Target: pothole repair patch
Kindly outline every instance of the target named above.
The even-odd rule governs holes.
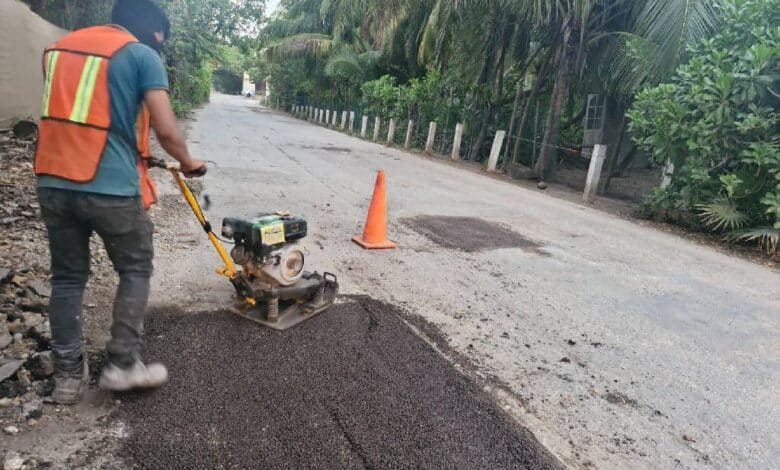
[[[519,248],[543,256],[550,256],[547,252],[543,251],[541,245],[500,224],[487,221],[479,218],[467,217],[441,216],[422,215],[417,217],[401,219],[401,223],[427,238],[434,243],[444,248],[461,250],[470,253],[503,248]]]
[[[273,331],[224,312],[185,314],[174,309],[152,313],[147,321],[148,357],[166,362],[171,374],[170,383],[154,393],[125,395],[115,417],[127,425],[128,435],[123,441],[122,456],[133,466],[151,468],[561,468],[555,459],[526,431],[505,415],[482,389],[458,371],[409,328],[398,308],[363,297],[344,297],[328,311],[286,332]]]
[[[319,146],[302,145],[300,148],[307,150],[317,149],[332,152],[347,153],[351,153],[352,149],[345,147],[339,147],[331,145]]]

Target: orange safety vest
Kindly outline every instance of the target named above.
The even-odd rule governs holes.
[[[108,140],[111,123],[111,101],[109,89],[108,71],[111,59],[125,46],[139,41],[127,31],[111,26],[96,26],[72,32],[44,51],[45,84],[38,144],[35,159],[35,175],[48,175],[79,183],[88,183],[96,177]],[[148,111],[143,105],[136,124],[137,150],[139,154],[138,167],[143,205],[148,209],[156,200],[156,187],[148,174],[146,160],[142,157],[149,157],[149,135],[150,119]]]

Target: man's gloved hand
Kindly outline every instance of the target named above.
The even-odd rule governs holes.
[[[204,176],[207,172],[207,166],[205,162],[201,160],[196,159],[192,159],[188,164],[181,164],[181,171],[185,177],[189,178],[198,177]]]

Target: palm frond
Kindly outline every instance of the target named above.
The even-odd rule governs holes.
[[[647,41],[648,51],[651,58],[648,64],[652,69],[648,75],[660,77],[668,75],[683,60],[688,46],[696,43],[711,34],[722,19],[719,13],[722,0],[647,0],[644,7],[637,17],[636,33]]]
[[[342,49],[332,54],[327,61],[324,70],[326,75],[330,77],[343,76],[350,76],[362,77],[364,73],[364,69],[361,63],[359,55],[354,52],[354,50]]]
[[[288,56],[307,56],[321,58],[327,56],[333,46],[335,41],[328,35],[315,33],[302,33],[293,36],[285,37],[275,44],[268,47],[265,52],[267,56],[278,60]]]
[[[697,205],[697,208],[700,212],[700,217],[705,226],[714,231],[734,231],[743,228],[750,220],[748,216],[742,212],[730,201],[724,199],[720,199],[709,203]]]
[[[769,227],[759,227],[735,232],[726,236],[730,241],[737,242],[756,242],[768,255],[777,255],[780,245],[780,229]]]

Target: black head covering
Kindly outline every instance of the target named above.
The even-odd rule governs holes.
[[[124,27],[131,33],[141,42],[159,52],[162,48],[162,44],[158,43],[155,37],[155,33],[160,32],[164,33],[164,39],[170,38],[170,22],[165,14],[160,7],[155,4],[150,0],[117,0],[112,13],[112,23]]]

